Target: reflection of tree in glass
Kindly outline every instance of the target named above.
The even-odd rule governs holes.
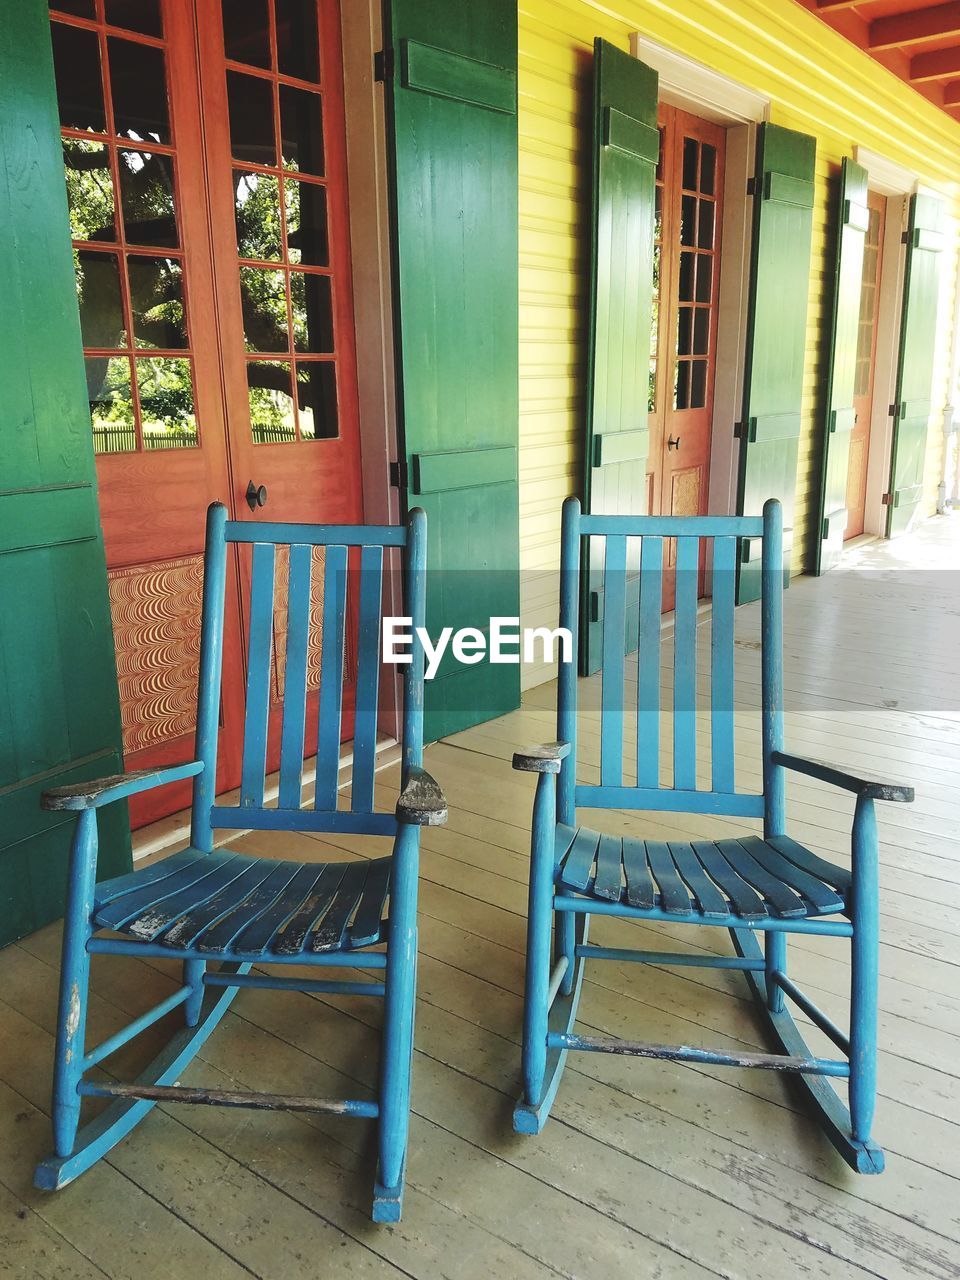
[[[278,179],[274,176],[236,170],[234,174],[235,188],[235,208],[239,257],[265,261],[280,261],[283,256],[278,187]]]
[[[196,424],[190,362],[185,359],[157,359],[138,360],[138,384],[145,443],[147,447],[164,447],[163,436],[192,442],[196,438]]]

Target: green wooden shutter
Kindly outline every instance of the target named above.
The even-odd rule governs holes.
[[[738,514],[760,515],[764,501],[773,496],[783,503],[785,571],[788,567],[792,543],[810,271],[816,139],[766,122],[759,126],[753,192],[753,236],[743,414],[739,429]],[[760,538],[742,540],[737,602],[757,599],[760,591]]]
[[[842,550],[847,521],[846,498],[850,439],[855,422],[854,393],[865,236],[869,223],[869,210],[867,206],[868,171],[848,158],[843,158],[839,184],[836,217],[837,236],[832,314],[828,349],[826,411],[823,429],[822,465],[815,547],[815,573],[822,573],[835,565]]]
[[[918,509],[922,496],[923,474],[931,401],[942,242],[942,203],[933,197],[916,193],[911,199],[902,313],[887,521],[887,536],[891,537],[906,531]]]
[[[0,733],[0,944],[22,936],[62,913],[73,817],[40,812],[39,795],[45,787],[117,772],[121,767],[119,706],[74,277],[70,245],[47,4],[26,0],[8,9],[0,49],[0,370],[3,468],[0,483]],[[103,814],[100,874],[118,874],[130,866],[130,847],[125,804]]]
[[[649,446],[648,412],[656,165],[659,153],[657,118],[658,75],[653,69],[597,37],[594,50],[592,251],[586,428],[584,455],[584,508],[591,513],[644,514],[647,491],[646,465]],[[581,629],[581,670],[591,673],[599,668],[602,625],[602,540],[587,549]],[[635,601],[627,621],[626,647],[636,648],[637,606]]]
[[[390,0],[391,55],[388,59],[393,176],[395,327],[403,466],[399,479],[407,506],[423,506],[429,518],[427,624],[434,637],[441,627],[475,627],[487,634],[491,617],[519,615],[518,412],[518,240],[517,9],[512,0],[484,0],[484,4],[460,5],[441,0]],[[518,665],[461,665],[449,656],[425,692],[426,734],[431,740],[501,714],[520,705]]]

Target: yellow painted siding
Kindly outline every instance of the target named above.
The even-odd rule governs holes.
[[[564,496],[580,489],[588,277],[591,71],[593,42],[598,35],[627,50],[633,31],[698,61],[771,99],[772,121],[816,136],[818,156],[802,431],[798,475],[794,569],[798,572],[806,561],[819,462],[814,430],[815,399],[822,381],[822,332],[828,305],[826,291],[832,272],[827,249],[828,181],[857,143],[911,169],[925,182],[947,193],[950,215],[933,397],[926,472],[927,510],[933,510],[942,461],[942,408],[946,401],[958,247],[960,126],[792,0],[519,0],[520,259],[520,470],[522,606],[528,625],[553,624],[556,614],[556,577],[560,507]],[[526,677],[534,682],[544,674],[531,670]]]

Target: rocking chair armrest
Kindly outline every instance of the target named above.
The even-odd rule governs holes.
[[[100,808],[113,802],[144,791],[197,775],[203,771],[205,765],[200,760],[160,769],[141,770],[49,789],[41,795],[41,808],[50,811],[76,811]]]
[[[447,803],[441,789],[433,777],[424,769],[412,766],[407,772],[407,779],[396,806],[396,818],[401,823],[420,826],[437,826],[445,824],[448,816]]]
[[[564,740],[530,746],[513,754],[512,765],[515,770],[531,772],[556,774],[560,772],[562,760],[570,754],[570,744]]]
[[[870,799],[911,803],[915,797],[914,788],[910,786],[861,778],[823,762],[808,759],[779,751],[774,751],[771,755],[772,762],[799,773],[828,783],[839,788],[849,791],[864,799]]]

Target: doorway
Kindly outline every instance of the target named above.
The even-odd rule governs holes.
[[[882,263],[883,257],[886,198],[875,191],[867,191],[868,223],[864,238],[861,290],[854,383],[854,425],[850,437],[846,497],[847,522],[844,541],[859,536],[864,532],[871,430],[874,406],[875,377]]]
[[[667,104],[659,104],[660,155],[657,169],[653,304],[649,396],[648,513],[683,516],[704,515],[708,509],[710,461],[716,357],[726,129],[722,126]],[[673,573],[666,574],[664,582],[664,611],[674,608]],[[665,548],[668,568],[673,564],[676,543],[671,538]],[[700,594],[703,590],[703,567],[701,563]]]
[[[233,519],[362,522],[356,362],[349,249],[339,15],[336,0],[259,0],[242,6],[171,0],[127,4],[112,0],[77,0],[51,16],[66,177],[116,649],[127,769],[151,767],[190,756],[194,726],[204,514],[208,502],[224,500]],[[228,587],[219,790],[238,782],[245,623],[240,563]],[[185,804],[186,790],[170,788],[135,807],[134,820],[148,821]],[[278,567],[274,696],[282,693],[285,571]],[[304,754],[313,755],[316,730],[315,695],[309,710]],[[343,735],[353,733],[349,707],[345,707]]]

